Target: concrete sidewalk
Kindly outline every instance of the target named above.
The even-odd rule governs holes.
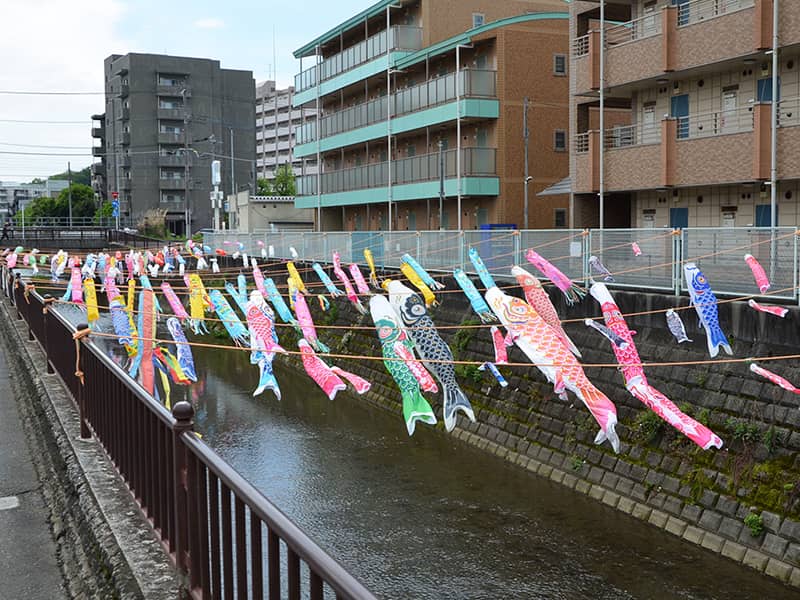
[[[38,600],[66,598],[47,515],[37,476],[10,382],[6,354],[9,350],[0,343],[0,540],[0,600]]]

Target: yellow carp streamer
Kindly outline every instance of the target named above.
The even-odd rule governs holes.
[[[308,295],[308,291],[305,286],[293,262],[287,262],[287,267],[289,274],[289,281],[294,283],[296,290],[304,294],[304,295]]]
[[[206,296],[204,286],[199,275],[194,273],[189,276],[190,290],[189,300],[190,308],[191,325],[192,329],[195,334],[201,334],[207,332],[204,323],[204,313],[207,306],[205,300]]]
[[[438,303],[432,291],[422,280],[413,268],[408,263],[402,263],[400,267],[401,271],[406,277],[422,294],[424,298],[426,306],[436,306]]]
[[[99,312],[94,279],[87,277],[83,282],[84,294],[84,298],[87,310],[87,318],[90,325],[99,319]]]
[[[290,307],[294,312],[295,306],[294,300],[295,294],[298,290],[294,279],[290,277],[287,281],[289,298]]]
[[[380,287],[378,282],[374,260],[373,254],[369,248],[365,248],[363,252],[366,261],[370,269],[369,278],[371,284],[376,288]]]
[[[136,346],[136,341],[138,337],[138,333],[136,325],[136,320],[134,317],[134,305],[136,296],[135,293],[136,283],[134,279],[130,279],[128,282],[127,305],[127,309],[126,311],[129,319],[134,341],[134,349]]]

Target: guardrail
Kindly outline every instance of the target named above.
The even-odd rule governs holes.
[[[176,404],[171,413],[135,382],[90,338],[72,341],[77,329],[53,308],[48,296],[41,297],[32,286],[3,267],[2,288],[29,327],[29,340],[37,339],[47,355],[47,368],[61,377],[79,408],[82,439],[94,437],[103,447],[179,570],[187,577],[189,594],[194,598],[263,598],[265,590],[269,599],[307,597],[318,600],[327,596],[371,600],[375,597],[277,508],[193,433],[194,407],[185,401]]]
[[[249,256],[260,256],[262,247],[276,259],[292,260],[295,252],[302,261],[330,262],[333,250],[339,251],[343,261],[365,264],[363,251],[369,248],[379,269],[395,269],[400,266],[402,255],[408,253],[417,258],[427,270],[446,272],[458,268],[475,273],[468,255],[469,248],[477,249],[489,271],[497,278],[509,278],[512,265],[526,265],[525,252],[532,247],[575,281],[589,283],[593,277],[602,280],[600,274],[590,271],[589,256],[596,255],[611,272],[615,281],[606,282],[612,287],[631,288],[680,294],[685,288],[682,265],[693,260],[705,273],[716,293],[729,296],[761,295],[743,258],[748,253],[756,257],[766,270],[773,285],[768,296],[773,299],[800,301],[797,285],[799,265],[797,229],[791,227],[769,228],[747,227],[742,228],[630,229],[608,229],[499,230],[445,231],[286,232],[239,234],[231,231],[205,234],[203,243],[213,249],[228,248],[232,253],[241,241]],[[641,252],[638,256],[632,249],[635,242]]]

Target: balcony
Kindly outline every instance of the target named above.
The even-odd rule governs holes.
[[[182,133],[174,133],[158,132],[158,144],[185,144],[185,135]]]
[[[320,63],[303,71],[295,76],[295,93],[312,88],[318,84],[344,72],[370,61],[392,50],[401,50],[412,51],[422,49],[422,32],[421,28],[405,26],[393,26],[388,37],[386,29],[347,49],[324,60]]]
[[[105,128],[103,127],[92,127],[91,132],[91,136],[96,139],[103,139],[105,136]]]
[[[156,96],[173,97],[182,97],[190,98],[192,94],[191,90],[184,82],[183,84],[167,85],[162,85],[160,84],[156,86]]]
[[[130,155],[123,155],[118,158],[119,163],[119,166],[124,167],[130,167],[131,163],[131,159]]]
[[[160,154],[158,157],[158,163],[159,167],[182,167],[186,165],[186,160],[183,155],[173,154]]]
[[[388,186],[389,176],[389,162],[381,162],[359,167],[321,173],[322,194],[333,194],[371,188],[383,188]],[[439,181],[439,153],[432,153],[391,161],[392,186],[398,186],[425,181]],[[495,177],[497,173],[495,148],[461,148],[461,177]],[[311,196],[316,194],[317,176],[297,177],[297,196]],[[458,168],[456,161],[458,150],[449,150],[444,153],[445,179],[455,178]]]
[[[667,6],[658,11],[606,29],[606,84],[611,88],[664,76],[668,72],[679,72],[752,54],[771,46],[772,7],[760,0],[692,0],[678,6]],[[599,89],[599,67],[600,31],[593,31],[572,41],[573,66],[576,77],[576,90],[580,95]],[[781,8],[783,19],[790,13],[800,15],[799,3],[782,3]],[[781,44],[790,43],[782,39]]]
[[[182,108],[163,108],[159,107],[157,110],[157,119],[164,120],[183,121],[186,115],[186,111]]]
[[[132,185],[131,183],[131,179],[127,178],[128,177],[124,177],[120,179],[119,189],[127,191],[131,190]]]
[[[106,173],[106,169],[105,164],[101,162],[102,163],[93,163],[90,170],[91,174],[99,177],[103,177]]]
[[[185,179],[181,177],[182,178],[159,178],[159,189],[164,190],[185,190]]]
[[[95,157],[102,157],[106,155],[104,146],[93,146],[92,149],[92,156]]]
[[[119,96],[124,98],[125,97],[129,96],[130,92],[130,86],[127,84],[122,84],[120,87],[120,91]]]
[[[121,108],[121,114],[117,117],[123,120],[129,120],[130,118],[130,109],[126,107]]]
[[[771,105],[765,102],[733,110],[694,114],[680,118],[666,118],[659,123],[646,126],[639,124],[609,129],[604,136],[605,154],[604,174],[607,191],[629,191],[680,186],[710,185],[767,179],[769,175],[769,122]],[[574,136],[575,165],[575,192],[580,193],[593,193],[599,191],[599,131],[590,131]],[[799,165],[792,173],[800,173]]]
[[[124,132],[120,135],[119,142],[122,145],[130,145],[130,141],[131,137],[129,132]]]
[[[387,98],[385,96],[324,116],[316,122],[307,123],[295,129],[295,139],[298,146],[315,141],[318,130],[322,139],[385,121],[388,113]],[[391,95],[391,113],[393,119],[456,100],[456,73],[451,73],[445,76],[430,80],[422,84],[397,91]],[[460,73],[460,90],[462,99],[471,98],[496,98],[496,72],[488,70],[465,70]],[[305,152],[302,148],[298,148],[299,156]],[[393,133],[400,133],[409,129],[397,131],[393,129]],[[462,104],[462,113],[465,108]]]

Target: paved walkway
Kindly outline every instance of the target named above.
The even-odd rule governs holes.
[[[62,578],[56,559],[56,549],[47,520],[47,512],[39,489],[40,485],[34,468],[10,383],[6,355],[7,349],[0,343],[0,600],[46,600],[64,598],[65,594],[62,585]]]

